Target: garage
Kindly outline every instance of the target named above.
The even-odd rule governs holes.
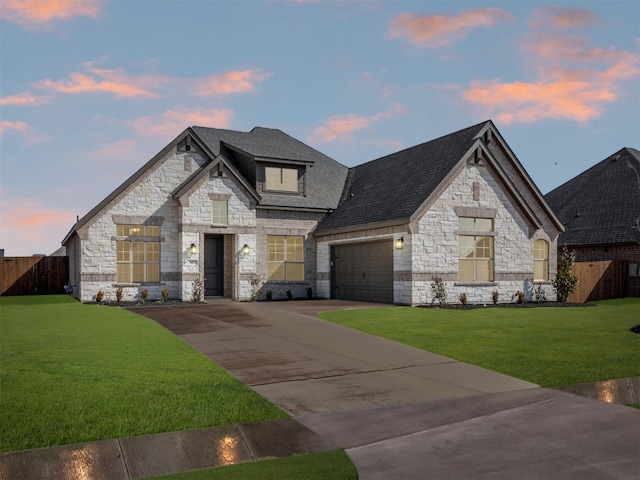
[[[332,246],[331,255],[332,264],[331,275],[332,298],[347,300],[387,303],[393,303],[393,245],[392,240],[380,241]]]

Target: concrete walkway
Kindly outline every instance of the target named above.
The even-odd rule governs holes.
[[[344,448],[356,465],[361,479],[449,479],[453,478],[494,479],[636,479],[640,477],[640,411],[548,389],[457,361],[316,319],[318,311],[379,305],[332,301],[250,303],[246,304],[217,301],[203,306],[143,308],[135,311],[162,324],[272,402],[289,412],[294,418],[242,427],[232,426],[86,444],[57,457],[51,453],[63,450],[43,449],[0,456],[0,479],[37,478],[84,478],[45,473],[58,466],[83,465],[92,467],[90,478],[138,478],[145,475],[174,472],[226,463],[262,458],[261,452],[276,456]],[[27,472],[26,465],[49,466],[22,478],[14,473]],[[76,452],[89,448],[88,457]],[[110,461],[119,466],[109,470]],[[250,432],[258,432],[254,440]]]

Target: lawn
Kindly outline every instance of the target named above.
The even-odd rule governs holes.
[[[355,468],[346,453],[341,450],[275,459],[269,459],[240,464],[156,477],[152,478],[156,480],[278,480],[285,479],[308,480],[357,480],[358,476]]]
[[[120,308],[84,305],[67,296],[31,296],[27,297],[0,297],[0,451],[9,451],[220,425],[251,422],[286,417],[285,413],[255,393],[191,347],[152,321]]]
[[[640,322],[640,297],[597,302],[594,307],[483,308],[466,310],[426,308],[394,307],[375,309],[355,309],[321,313],[321,318],[349,327],[486,368],[547,387],[559,386],[640,375],[640,335],[628,331],[630,327]]]

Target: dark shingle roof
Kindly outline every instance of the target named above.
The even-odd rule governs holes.
[[[565,226],[565,232],[560,235],[558,245],[584,245],[627,243],[640,241],[640,232],[634,226],[640,216],[640,152],[632,148],[624,148],[547,194],[544,198]]]
[[[207,146],[216,156],[220,153],[222,143],[235,148],[259,160],[266,160],[270,159],[309,163],[305,173],[306,196],[274,195],[261,193],[260,205],[267,206],[331,209],[337,207],[348,168],[278,129],[256,127],[249,132],[243,132],[195,126],[191,129]]]
[[[352,168],[349,171],[341,202],[337,210],[325,218],[318,228],[319,232],[366,224],[409,219],[412,215],[451,171],[473,144],[475,138],[487,122],[483,122],[459,131]]]

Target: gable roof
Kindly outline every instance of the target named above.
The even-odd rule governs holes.
[[[256,127],[249,132],[243,132],[195,126],[190,129],[203,141],[214,155],[218,155],[226,149],[230,161],[235,163],[238,170],[242,171],[237,154],[247,157],[255,169],[255,162],[289,163],[306,165],[305,180],[305,196],[270,194],[266,192],[261,192],[258,208],[295,208],[317,210],[326,210],[336,208],[339,202],[347,172],[347,167],[278,129]]]
[[[484,122],[437,139],[385,156],[350,169],[348,174],[339,208],[324,219],[316,231],[323,232],[352,226],[397,221],[405,223],[456,165],[473,144],[475,138],[486,122]]]
[[[317,233],[361,228],[366,225],[397,225],[410,222],[438,192],[456,172],[464,160],[473,155],[484,158],[500,178],[526,218],[538,229],[542,223],[487,147],[488,142],[496,141],[510,160],[517,174],[524,182],[541,207],[558,229],[562,229],[562,225],[545,202],[542,195],[506,143],[492,122],[488,120],[419,145],[380,158],[350,169],[339,208],[324,219],[317,229]]]
[[[583,245],[629,243],[636,243],[640,241],[640,232],[635,228],[640,214],[640,151],[632,148],[623,148],[617,152],[550,192],[544,197],[565,225],[565,232],[559,236],[558,245],[566,244],[572,246]]]

